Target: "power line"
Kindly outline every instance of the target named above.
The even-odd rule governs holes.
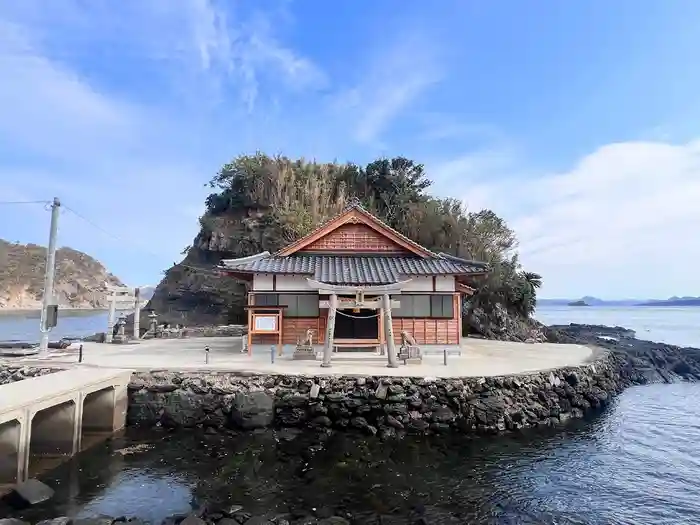
[[[41,201],[0,201],[0,205],[6,205],[37,204],[51,204],[51,201],[43,200],[39,200]]]
[[[99,225],[95,222],[68,206],[64,204],[62,208],[74,214],[74,215],[87,223],[97,230],[117,241],[121,243],[129,244],[154,257],[158,258],[162,258],[163,254],[157,254],[146,249],[142,246],[138,245],[110,232]],[[210,269],[192,266],[179,263],[173,263],[173,266],[184,268],[203,273],[207,273],[213,276],[222,277],[221,273],[214,269]]]

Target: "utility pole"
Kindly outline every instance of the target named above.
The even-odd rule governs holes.
[[[58,226],[58,221],[61,203],[59,199],[54,197],[51,208],[51,217],[49,243],[47,252],[43,302],[40,326],[41,336],[39,351],[40,356],[45,356],[48,352],[49,333],[52,327],[48,326],[48,311],[54,300],[54,283],[56,259],[56,245]]]

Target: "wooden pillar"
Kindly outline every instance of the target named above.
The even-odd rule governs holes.
[[[253,295],[248,291],[247,301],[249,308],[247,310],[248,323],[247,344],[247,352],[250,357],[252,354],[252,346],[253,336],[252,338],[253,326],[252,322],[253,318],[252,313],[252,308],[250,308],[253,304]]]
[[[331,361],[333,349],[335,321],[338,303],[338,298],[337,294],[330,294],[329,308],[326,331],[326,339],[323,354],[323,361],[320,367],[331,367]]]
[[[393,331],[391,305],[391,299],[389,294],[384,294],[382,298],[384,329],[386,343],[388,362],[388,367],[397,369],[398,365]]]
[[[461,293],[455,295],[455,312],[458,325],[458,346],[459,344],[461,347],[463,335],[462,330],[462,307],[463,297]]]

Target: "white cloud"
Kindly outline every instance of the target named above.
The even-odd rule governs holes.
[[[367,143],[375,142],[395,118],[431,86],[440,81],[442,74],[435,47],[422,32],[417,31],[408,36],[401,36],[373,57],[371,62],[362,71],[362,80],[352,87],[342,91],[334,97],[334,106],[336,111],[343,115],[354,129],[354,138],[360,142]]]
[[[661,297],[676,294],[698,294],[697,262],[700,253],[700,140],[681,144],[654,142],[629,142],[606,145],[579,160],[570,170],[560,173],[532,173],[528,176],[494,177],[485,169],[478,178],[473,175],[461,183],[468,208],[488,207],[507,219],[518,235],[522,260],[525,266],[543,274],[545,282],[544,296],[578,296],[589,294],[611,297]],[[463,166],[468,172],[471,165],[466,158],[458,162],[447,163],[441,168],[446,172],[456,174],[455,169]],[[511,156],[510,161],[515,173],[517,164]],[[472,205],[475,195],[478,206]]]
[[[0,83],[0,177],[3,201],[16,194],[24,197],[18,200],[51,199],[54,195],[101,228],[95,227],[67,211],[61,217],[59,242],[88,252],[103,260],[114,271],[128,279],[131,273],[136,280],[153,279],[153,274],[179,258],[179,252],[194,236],[198,225],[192,211],[202,204],[206,191],[201,185],[212,172],[212,166],[191,160],[179,147],[189,132],[188,121],[164,116],[160,109],[123,98],[104,89],[80,68],[86,49],[102,49],[114,35],[108,30],[101,34],[98,29],[115,29],[123,12],[114,17],[113,26],[107,25],[108,17],[91,12],[89,18],[96,25],[85,24],[77,3],[65,2],[66,12],[58,13],[55,22],[63,22],[61,33],[44,19],[49,13],[30,9],[30,1],[17,10],[7,3],[0,6],[0,77],[12,81]],[[45,242],[49,218],[41,206],[22,205],[25,207],[5,206],[0,210],[0,237],[27,242]],[[135,37],[127,41],[136,55],[149,54],[153,49]],[[211,61],[212,44],[199,48],[210,55],[201,59]],[[97,2],[89,7],[98,11],[106,6]],[[194,39],[184,46],[193,50]],[[17,213],[21,213],[22,221],[16,222]],[[152,31],[163,29],[154,23]],[[95,65],[94,55],[88,63]]]

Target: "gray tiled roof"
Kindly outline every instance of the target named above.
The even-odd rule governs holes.
[[[297,274],[313,276],[315,280],[331,284],[387,284],[397,282],[405,277],[428,275],[460,275],[485,272],[487,268],[485,264],[456,258],[442,254],[432,258],[375,256],[344,256],[307,255],[275,256],[263,256],[259,258],[248,258],[241,260],[222,260],[222,267],[231,270],[248,273]]]

